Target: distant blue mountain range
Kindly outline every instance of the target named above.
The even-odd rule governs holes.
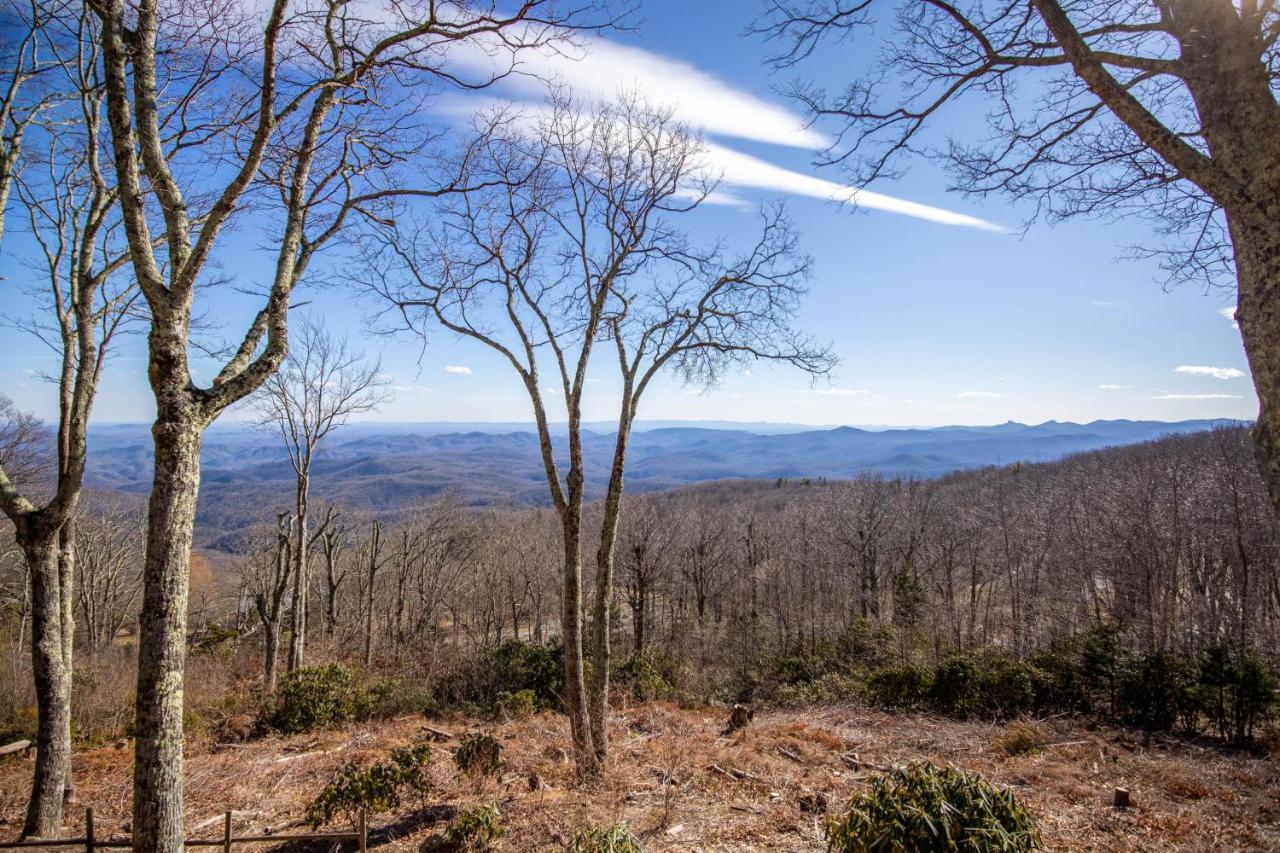
[[[1069,454],[1239,423],[1225,420],[1157,421],[1108,420],[1082,424],[1052,421],[1035,425],[1011,422],[993,426],[956,426],[932,428],[810,428],[787,424],[647,423],[632,434],[627,488],[646,492],[710,480],[733,478],[846,478],[865,472],[930,477],[972,467],[1058,459]],[[540,505],[549,502],[535,433],[525,424],[362,424],[352,424],[333,433],[315,463],[313,492],[316,502],[340,502],[391,513],[419,498],[450,492],[471,505]],[[208,431],[203,447],[200,522],[205,542],[288,507],[293,473],[277,435],[243,426],[222,424]],[[151,485],[150,432],[143,424],[96,427],[91,433],[89,486],[144,494]],[[590,495],[597,496],[608,474],[613,437],[606,424],[593,424],[584,442]]]

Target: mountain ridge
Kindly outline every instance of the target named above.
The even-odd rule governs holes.
[[[1083,424],[1053,421],[1032,425],[1013,422],[988,426],[870,429],[846,426],[795,431],[759,430],[690,424],[642,426],[631,435],[626,487],[634,493],[667,489],[710,480],[844,478],[866,473],[900,476],[936,477],[953,471],[1020,462],[1052,461],[1074,453],[1152,440],[1166,435],[1199,431],[1241,422],[1223,419],[1182,421],[1098,420]],[[313,502],[346,504],[376,513],[393,514],[417,501],[448,493],[470,506],[544,506],[549,503],[537,436],[530,430],[491,432],[481,430],[447,431],[441,423],[383,428],[368,422],[346,426],[320,448],[313,469]],[[234,423],[206,433],[202,455],[202,487],[198,512],[199,538],[206,546],[291,505],[293,470],[276,434]],[[149,429],[142,425],[116,425],[91,429],[87,486],[142,495],[151,487],[151,446]],[[609,473],[614,432],[584,431],[583,442],[588,498],[599,498]],[[567,452],[564,434],[552,439],[560,459]]]

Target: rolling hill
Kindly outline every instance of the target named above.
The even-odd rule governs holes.
[[[640,425],[632,436],[627,488],[650,492],[715,479],[842,478],[865,472],[926,477],[982,466],[1057,459],[1073,453],[1150,440],[1167,434],[1199,431],[1230,422],[1203,420],[1172,422],[1113,420],[1081,424],[1064,422],[876,430],[855,428],[808,429],[782,424]],[[548,498],[535,435],[526,425],[382,424],[353,424],[333,434],[314,465],[313,493],[319,502],[341,502],[388,515],[424,497],[450,492],[469,505],[545,505]],[[242,426],[225,424],[207,433],[202,454],[203,483],[199,511],[199,539],[207,545],[290,504],[293,472],[277,436]],[[89,487],[145,495],[151,481],[150,438],[146,425],[119,425],[94,428],[91,435]],[[614,436],[602,425],[593,425],[584,442],[589,496],[598,496],[607,476]]]

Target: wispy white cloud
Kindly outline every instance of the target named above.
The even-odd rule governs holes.
[[[1239,328],[1235,315],[1236,315],[1236,307],[1226,307],[1218,309],[1217,313],[1232,323],[1233,328]]]
[[[832,388],[823,388],[819,389],[815,389],[815,393],[824,395],[835,396],[854,396],[869,395],[871,391],[860,389]]]
[[[685,61],[645,49],[619,44],[599,37],[578,36],[575,44],[520,53],[518,64],[521,73],[505,78],[501,88],[524,97],[539,99],[546,94],[546,80],[553,80],[581,97],[611,99],[624,91],[636,93],[658,105],[672,109],[676,118],[683,123],[704,129],[710,134],[811,150],[827,146],[829,139],[812,128],[792,110],[735,87]],[[452,53],[451,60],[479,75],[501,69],[506,58],[502,51],[488,51],[475,44]]]
[[[1133,386],[1116,384],[1100,384],[1097,389],[1104,390],[1123,390],[1131,388]]]
[[[976,398],[1000,398],[1004,394],[997,392],[975,390],[969,390],[967,391],[958,392],[955,396],[959,398],[973,399]]]
[[[459,375],[472,375],[473,371],[469,366],[459,365],[445,365],[444,370],[449,373]]]
[[[1195,365],[1182,365],[1175,368],[1173,372],[1184,374],[1209,376],[1222,380],[1241,378],[1247,375],[1241,370],[1236,368]]]
[[[1001,234],[1007,230],[999,225],[980,218],[871,191],[857,188],[780,167],[764,160],[711,142],[707,151],[710,171],[721,175],[723,183],[732,186],[767,190],[844,203],[859,207],[904,215],[941,224],[974,228]]]
[[[1200,394],[1185,394],[1171,393],[1169,394],[1153,395],[1152,399],[1161,400],[1210,400],[1233,399],[1242,399],[1241,395],[1212,393]]]

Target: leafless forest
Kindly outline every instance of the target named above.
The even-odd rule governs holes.
[[[696,702],[783,699],[826,675],[911,665],[932,670],[958,653],[1034,662],[1103,631],[1113,631],[1119,656],[1165,654],[1191,662],[1220,647],[1234,657],[1267,654],[1276,647],[1280,584],[1274,557],[1277,534],[1245,429],[1225,429],[1084,455],[1052,464],[1016,465],[921,481],[865,477],[842,482],[730,482],[635,498],[622,526],[618,550],[618,592],[611,632],[620,657],[658,667],[658,689]],[[392,521],[327,504],[314,495],[321,522],[311,530],[306,617],[295,621],[296,512],[266,516],[239,554],[212,554],[199,561],[190,641],[194,649],[233,651],[250,682],[281,668],[280,646],[306,631],[311,662],[339,662],[433,690],[454,691],[438,701],[488,701],[510,685],[471,684],[464,663],[507,643],[551,645],[559,636],[559,536],[550,510],[474,511],[443,500],[428,502]],[[88,672],[116,672],[131,665],[138,607],[140,510],[120,497],[93,498],[79,529],[88,547],[78,569],[76,616]],[[21,557],[10,549],[4,566],[13,677],[7,699],[11,715],[32,704],[27,659],[29,597]],[[113,737],[128,708],[109,706],[91,677],[76,700],[95,715],[80,723],[83,736]],[[828,685],[838,700],[840,690],[866,690],[852,678]]]
[[[991,234],[1013,228],[867,190],[922,156],[950,168],[948,186],[972,197],[1005,196],[1035,221],[1097,215],[1148,220],[1137,258],[1160,261],[1170,280],[1233,288],[1242,367],[1177,366],[1204,381],[1251,380],[1260,406],[1252,423],[1066,457],[921,478],[726,481],[641,496],[625,489],[633,432],[659,386],[707,392],[759,365],[817,385],[831,380],[841,348],[805,328],[814,250],[782,200],[757,195],[791,193],[797,175],[722,147],[674,92],[573,92],[555,62],[636,31],[641,3],[562,0],[227,1],[5,0],[0,8],[0,244],[23,297],[5,332],[43,354],[44,421],[0,394],[0,630],[7,658],[0,688],[0,809],[27,840],[69,832],[79,782],[138,851],[177,853],[202,823],[187,810],[219,785],[252,778],[275,829],[390,815],[378,832],[414,834],[438,818],[432,800],[457,799],[439,842],[455,850],[496,847],[513,812],[536,848],[641,850],[620,814],[631,815],[649,846],[684,844],[676,814],[727,790],[750,798],[685,836],[745,848],[954,849],[1034,850],[1049,841],[1084,846],[1279,847],[1274,804],[1251,792],[1274,785],[1280,600],[1280,229],[1280,7],[1272,0],[975,3],[763,0],[747,28],[788,107],[747,96],[735,103],[785,118],[784,143],[809,148],[814,168],[843,176],[832,199]],[[363,327],[423,348],[447,333],[503,370],[532,426],[543,508],[473,508],[444,496],[386,512],[326,495],[314,473],[337,429],[387,403],[391,391],[379,361],[305,308],[319,286],[367,312]],[[205,435],[227,413],[250,420],[288,459],[289,500],[262,500],[244,534],[195,549]],[[132,353],[140,418],[151,418],[145,494],[87,488],[95,410],[122,353]],[[938,113],[957,104],[987,122],[975,139],[930,136]],[[1212,767],[1211,788],[1160,772],[1161,751]],[[604,439],[583,427],[597,373],[611,382]],[[1245,401],[1243,393],[1151,393],[1151,400]],[[744,214],[719,234],[699,210],[719,205]],[[287,775],[262,770],[299,759],[312,769],[282,795]],[[1130,776],[1165,792],[1134,806]],[[1100,786],[1113,790],[1106,819],[1088,811]],[[1226,830],[1220,808],[1230,800],[1248,811]],[[951,389],[951,402],[1003,395]],[[976,743],[982,772],[958,766]],[[572,791],[574,814],[546,809]]]

